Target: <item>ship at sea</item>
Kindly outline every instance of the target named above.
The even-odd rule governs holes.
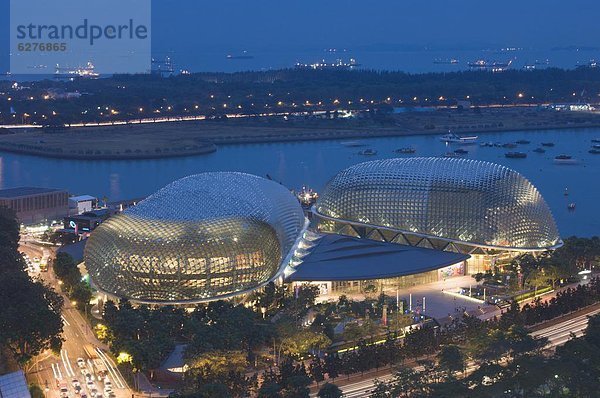
[[[472,61],[467,63],[468,67],[472,69],[483,70],[488,70],[494,72],[499,72],[507,70],[512,64],[512,59],[507,62],[492,61],[488,61],[483,59],[477,59],[479,60]]]
[[[243,60],[254,59],[254,56],[250,54],[245,50],[240,54],[229,54],[225,57],[229,60]]]
[[[345,61],[342,59],[337,59],[332,62],[328,62],[324,59],[319,62],[308,64],[310,63],[304,63],[298,62],[294,65],[296,69],[311,69],[315,70],[332,69],[339,69],[350,70],[360,66],[356,59],[350,57],[349,61]]]
[[[459,62],[459,60],[454,58],[449,59],[445,59],[437,58],[433,60],[434,65],[435,64],[458,64]]]
[[[55,73],[54,77],[58,79],[64,78],[68,79],[81,78],[97,78],[101,75],[95,71],[95,67],[91,61],[88,61],[85,66],[79,66],[75,68],[63,67],[57,64],[55,69]]]
[[[162,60],[152,58],[151,69],[151,74],[162,77],[169,77],[175,75],[175,68],[172,58],[167,56]]]

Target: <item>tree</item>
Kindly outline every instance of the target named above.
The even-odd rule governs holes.
[[[19,225],[16,220],[14,211],[5,207],[0,207],[0,274],[4,272],[25,272],[25,264],[18,250],[19,244]]]
[[[285,398],[309,398],[309,386],[311,382],[309,377],[305,374],[295,374],[287,380],[286,386],[282,392],[282,396]]]
[[[309,371],[310,375],[314,381],[318,384],[322,381],[324,380],[324,375],[323,364],[319,357],[315,356],[309,365]]]
[[[454,345],[448,345],[443,347],[439,353],[438,353],[437,357],[441,368],[448,372],[450,375],[455,372],[463,371],[465,366],[465,357],[462,351],[458,346]]]
[[[282,398],[281,391],[281,386],[274,381],[266,381],[260,387],[257,394],[258,398]]]
[[[19,233],[19,225],[16,220],[14,212],[0,207],[0,304],[0,345],[8,348],[18,362],[23,365],[36,355],[46,349],[60,350],[62,343],[61,337],[63,325],[61,317],[63,302],[62,297],[40,281],[32,281],[25,271],[23,259],[18,251]]]
[[[337,353],[330,354],[325,357],[324,366],[324,370],[328,375],[330,379],[334,380],[338,377],[341,370],[341,361],[338,354]]]
[[[342,391],[339,387],[334,384],[330,383],[325,383],[320,389],[317,394],[317,397],[322,398],[340,398],[344,395]]]
[[[31,398],[45,398],[45,394],[42,388],[39,386],[35,384],[31,384],[29,387],[29,391],[31,396]]]
[[[86,283],[81,282],[73,287],[70,297],[72,299],[76,302],[77,308],[81,311],[85,311],[86,307],[89,303],[92,297],[92,292],[90,288]]]
[[[58,352],[62,344],[61,336],[63,327],[61,316],[63,301],[62,297],[53,290],[40,282],[33,282],[29,280],[26,274],[5,274],[0,277],[0,303],[4,303],[0,308],[0,345],[7,346],[19,363],[25,364],[32,358],[48,348]]]
[[[246,369],[247,363],[246,357],[244,353],[239,351],[209,351],[197,357],[188,365],[189,369],[186,376],[199,377],[203,380],[211,381],[221,379],[231,372],[242,372]]]
[[[70,254],[62,252],[58,252],[54,260],[53,269],[55,274],[64,284],[67,290],[67,291],[71,289],[79,283],[81,279],[81,274],[74,261]]]
[[[308,353],[314,350],[321,350],[326,348],[331,344],[331,340],[322,333],[315,332],[308,329],[300,329],[302,330],[295,329],[293,333],[284,337],[281,341],[281,346],[285,354],[296,356]]]
[[[16,214],[13,210],[6,207],[0,207],[0,242],[2,242],[1,246],[5,248],[14,252],[18,252],[19,243],[20,237],[20,229],[19,224],[16,220]]]

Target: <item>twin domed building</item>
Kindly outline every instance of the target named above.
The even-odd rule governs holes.
[[[520,174],[503,166],[487,162],[452,158],[400,158],[362,163],[345,169],[330,180],[307,216],[290,191],[278,183],[249,174],[226,172],[203,173],[178,180],[100,225],[89,237],[85,251],[85,264],[95,286],[106,295],[150,304],[189,304],[244,295],[272,281],[295,283],[313,282],[324,286],[326,294],[346,291],[366,280],[380,280],[383,286],[406,286],[430,282],[454,275],[480,272],[519,253],[551,250],[562,245],[551,211],[537,189]]]

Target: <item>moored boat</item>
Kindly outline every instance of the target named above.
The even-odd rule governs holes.
[[[369,148],[359,152],[360,155],[371,156],[376,155],[377,153],[377,151]]]
[[[522,139],[515,142],[518,144],[530,144],[531,142],[532,141]]]
[[[573,158],[572,156],[564,154],[563,154],[556,156],[554,159],[554,163],[561,164],[577,164],[578,162],[578,160]]]
[[[366,144],[362,142],[358,141],[344,141],[340,143],[342,144],[341,145],[349,147],[361,147],[366,146]]]
[[[541,145],[547,147],[554,147],[555,144],[552,142],[542,142]]]
[[[457,158],[462,156],[454,152],[446,152],[445,154],[441,155],[442,157],[451,158]]]
[[[478,141],[478,136],[459,136],[453,133],[449,132],[449,133],[441,137],[440,138],[441,141],[448,143],[469,144],[474,144]]]
[[[406,148],[401,148],[397,149],[394,151],[395,153],[406,154],[411,154],[416,152],[416,150],[414,148],[410,147],[404,147]]]
[[[523,152],[509,152],[505,153],[505,155],[506,158],[526,158],[527,156],[527,154]]]
[[[535,149],[534,148],[533,152],[540,153],[544,153],[546,152],[545,149],[539,147]]]

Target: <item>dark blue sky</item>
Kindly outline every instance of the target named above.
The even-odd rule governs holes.
[[[425,44],[453,45],[470,45],[487,44],[549,47],[568,44],[593,45],[598,42],[595,32],[600,11],[600,3],[592,0],[506,0],[495,2],[476,0],[437,0],[433,1],[387,0],[370,1],[346,0],[309,0],[301,1],[267,0],[244,1],[240,0],[203,1],[193,0],[164,1],[156,0],[154,8],[154,35],[157,47],[170,46],[205,46],[226,47],[236,45],[241,47],[304,46],[344,46],[348,47],[381,43],[400,45]]]
[[[468,48],[494,46],[517,46],[543,49],[568,45],[591,46],[600,45],[597,35],[597,19],[600,15],[600,2],[591,0],[506,0],[495,2],[476,0],[432,0],[428,1],[392,0],[365,1],[351,0],[312,0],[296,1],[274,0],[221,0],[217,1],[195,0],[153,0],[153,50],[156,54],[213,51],[229,52],[247,49],[251,51],[280,50],[290,51],[329,47],[348,48],[397,48],[426,45],[445,48]],[[8,69],[8,0],[0,0],[0,51],[5,56],[0,58],[0,72]]]

